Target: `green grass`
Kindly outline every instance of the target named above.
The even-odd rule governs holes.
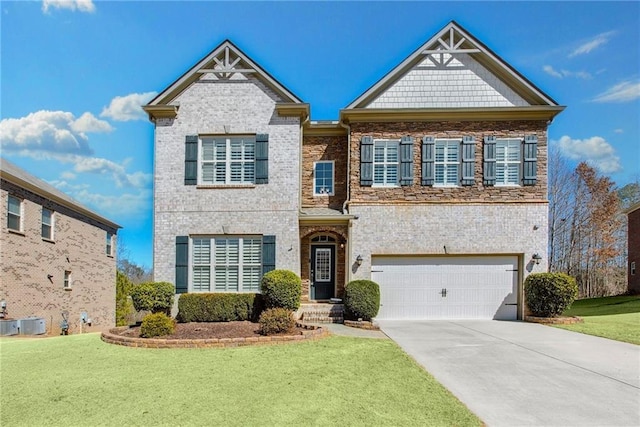
[[[566,316],[579,316],[584,319],[584,323],[569,325],[556,325],[557,327],[582,333],[640,345],[640,296],[618,296],[614,297],[594,298],[575,301],[570,308],[562,314]]]
[[[147,349],[122,347],[103,343],[96,333],[34,340],[0,339],[1,410],[0,426],[83,425],[327,425],[368,426],[375,425],[458,426],[481,425],[481,421],[402,351],[390,340],[331,337],[319,341],[263,347],[247,347],[223,349]]]

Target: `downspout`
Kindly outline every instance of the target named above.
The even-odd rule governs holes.
[[[350,124],[345,124],[340,116],[338,124],[347,130],[347,170],[346,174],[347,184],[346,200],[343,204],[342,213],[347,215],[348,211],[348,207],[350,203],[350,186],[351,184],[350,167],[351,135]],[[347,230],[347,237],[345,259],[345,285],[351,281],[351,268],[349,267],[352,263],[351,229],[353,220],[349,219]]]

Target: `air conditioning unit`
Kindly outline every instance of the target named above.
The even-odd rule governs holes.
[[[46,333],[46,323],[44,318],[32,317],[20,319],[17,321],[19,322],[19,331],[21,335],[38,335]]]
[[[8,320],[2,319],[4,320],[0,320],[0,336],[7,336],[14,335],[18,334],[18,320]]]

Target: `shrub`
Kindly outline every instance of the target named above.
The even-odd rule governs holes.
[[[117,271],[116,284],[116,326],[124,326],[130,324],[134,309],[133,305],[129,297],[132,289],[133,285],[127,276],[120,271]]]
[[[146,338],[169,335],[175,332],[175,320],[164,313],[159,312],[146,315],[143,319],[140,329],[140,336]]]
[[[291,331],[295,326],[295,320],[291,311],[284,308],[271,308],[264,311],[259,318],[259,323],[260,327],[259,332],[263,335],[269,335]]]
[[[252,293],[242,294],[220,293],[190,293],[180,295],[178,302],[178,311],[177,320],[180,322],[209,322],[257,320],[262,312],[264,303],[261,295]]]
[[[559,315],[572,304],[578,294],[578,288],[575,279],[563,273],[535,273],[530,275],[526,278],[524,287],[526,304],[534,316],[543,317],[554,317]]]
[[[294,272],[287,270],[272,270],[264,275],[261,282],[261,290],[265,300],[265,304],[267,308],[284,308],[291,311],[297,310],[300,306],[301,294],[301,279]]]
[[[173,284],[166,282],[147,282],[134,286],[131,292],[131,296],[134,306],[137,311],[150,311],[153,313],[162,312],[168,315],[173,305],[174,296],[175,292]]]
[[[355,280],[348,283],[345,287],[344,301],[346,317],[352,320],[364,319],[368,321],[377,315],[380,303],[380,292],[378,283],[368,280]]]

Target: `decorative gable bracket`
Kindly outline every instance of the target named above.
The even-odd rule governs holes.
[[[240,56],[232,57],[229,46],[225,46],[217,56],[211,57],[212,61],[207,64],[204,68],[197,70],[197,73],[202,74],[213,74],[220,79],[228,79],[237,73],[243,74],[256,72],[255,68],[248,67],[245,63],[241,64],[244,68],[235,68],[235,66],[239,64],[242,59]]]
[[[421,52],[425,55],[435,64],[438,65],[446,65],[453,60],[453,55],[458,54],[465,54],[480,53],[482,50],[475,48],[468,48],[463,47],[468,40],[461,34],[452,27],[451,27],[446,35],[437,39],[437,43],[430,49],[426,49]]]

